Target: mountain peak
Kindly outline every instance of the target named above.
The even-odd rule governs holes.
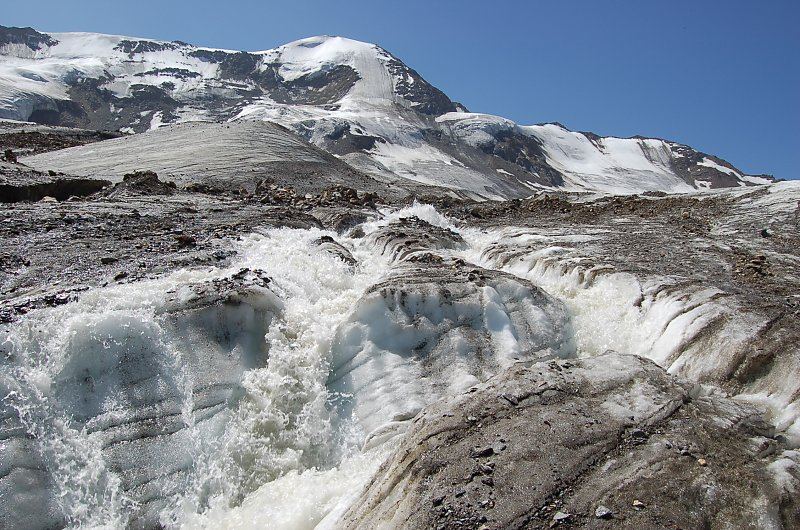
[[[362,170],[387,180],[408,180],[427,185],[447,187],[480,198],[524,197],[536,190],[546,188],[633,193],[647,190],[676,191],[766,183],[768,179],[748,176],[722,160],[681,146],[652,139],[620,139],[570,131],[560,124],[524,126],[496,116],[468,112],[399,59],[376,44],[330,35],[312,36],[259,52],[230,51],[167,41],[88,33],[41,33],[31,28],[0,28],[0,118],[135,133],[185,121],[263,120],[279,123]]]
[[[337,35],[316,35],[292,41],[277,48],[290,48],[294,47],[315,48],[321,45],[330,45],[338,47],[344,50],[358,50],[366,48],[376,49],[380,47],[375,44]]]

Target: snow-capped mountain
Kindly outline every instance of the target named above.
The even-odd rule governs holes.
[[[29,28],[0,28],[0,118],[140,133],[172,123],[196,120],[264,120],[279,123],[373,177],[390,182],[412,182],[448,188],[462,194],[485,198],[521,198],[541,189],[627,193],[650,191],[678,192],[772,182],[770,177],[746,175],[721,159],[677,143],[657,139],[601,137],[590,133],[571,132],[559,124],[521,126],[500,117],[470,113],[381,47],[340,37],[313,37],[261,52],[243,52],[197,47],[189,44],[86,33],[41,33]]]

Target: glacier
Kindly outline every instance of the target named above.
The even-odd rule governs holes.
[[[601,237],[597,234],[555,234],[522,228],[478,229],[442,215],[430,205],[415,204],[401,209],[386,208],[346,232],[291,228],[261,230],[239,238],[236,258],[228,267],[179,270],[156,279],[88,290],[78,301],[32,312],[3,327],[4,473],[0,486],[5,499],[2,520],[18,522],[36,512],[35,526],[50,526],[63,520],[68,526],[117,527],[143,523],[192,528],[251,528],[268,519],[281,528],[336,528],[362,489],[395,450],[422,410],[443,398],[470,394],[476,386],[519,364],[552,359],[601,358],[610,350],[649,357],[673,373],[704,383],[705,392],[725,386],[725,363],[736,362],[736,348],[757,331],[757,322],[740,325],[744,315],[714,289],[675,285],[667,278],[640,279],[580,256],[579,247]],[[785,416],[795,405],[784,398],[758,399],[762,381],[738,391],[743,402],[755,402]],[[767,384],[791,394],[793,371],[775,371]],[[787,436],[797,437],[798,414],[778,421]],[[319,242],[325,235],[349,252],[351,262]],[[717,325],[725,312],[734,315],[725,328]]]
[[[334,36],[309,37],[271,50],[246,52],[95,33],[52,33],[0,27],[0,360],[0,528],[279,528],[284,529],[626,527],[792,528],[800,525],[800,365],[799,184],[742,172],[723,159],[663,138],[616,138],[572,131],[557,123],[530,125],[466,110],[381,46]]]

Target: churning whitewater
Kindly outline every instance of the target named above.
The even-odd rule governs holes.
[[[285,527],[313,527],[354,484],[343,477],[296,475],[311,469],[328,469],[351,451],[356,436],[348,425],[337,425],[328,407],[334,397],[326,391],[331,341],[335,330],[364,291],[388,271],[386,261],[358,244],[358,240],[347,240],[359,264],[356,268],[314,246],[313,241],[329,233],[318,230],[277,229],[247,236],[239,243],[240,260],[229,269],[183,270],[155,280],[88,291],[79,302],[34,313],[4,332],[2,347],[5,361],[3,370],[4,402],[13,407],[36,446],[29,449],[41,458],[57,490],[58,507],[72,526],[123,527],[136,504],[165,494],[158,516],[162,523],[192,526],[218,526],[217,513],[251,495],[275,496],[265,513]],[[171,432],[164,441],[145,448],[143,439],[129,440],[126,425],[160,418],[168,418],[168,427],[153,427],[152,437]],[[294,473],[291,499],[279,491],[288,474]],[[123,479],[109,469],[112,465],[138,475]],[[147,492],[137,500],[125,490],[132,488]],[[240,283],[230,292],[225,291],[232,278]],[[301,495],[297,487],[306,482],[310,485]],[[116,445],[142,445],[114,451]],[[208,521],[194,515],[208,511]]]
[[[343,252],[352,253],[355,265],[319,247],[316,240],[338,237],[332,232],[285,228],[247,235],[238,244],[238,262],[225,269],[181,270],[158,279],[87,291],[77,302],[32,313],[6,329],[2,340],[4,405],[13,409],[28,437],[23,451],[41,460],[48,475],[18,487],[55,487],[56,508],[72,527],[124,527],[135,510],[156,511],[162,524],[186,527],[247,527],[250,520],[266,518],[281,528],[312,528],[352,496],[386,455],[386,450],[376,446],[362,453],[364,426],[337,415],[338,403],[353,397],[328,389],[333,336],[367,290],[390,273],[390,259],[370,247],[368,238],[338,238]],[[368,223],[362,229],[368,233],[404,217],[416,216],[450,229],[452,225],[429,206],[413,206]],[[403,402],[403,392],[394,392],[380,399]],[[361,314],[355,326],[370,327],[370,316]],[[338,342],[337,349],[359,347]],[[469,376],[462,387],[478,380]],[[413,404],[413,413],[427,402]]]
[[[520,361],[602,355],[608,350],[647,356],[671,371],[701,377],[713,359],[703,358],[695,339],[727,310],[711,290],[687,291],[639,284],[632,276],[586,266],[562,244],[592,240],[593,234],[545,234],[522,228],[480,229],[461,226],[429,206],[416,204],[402,209],[386,209],[342,235],[319,229],[277,228],[240,236],[232,266],[178,270],[161,278],[88,290],[76,302],[32,312],[2,330],[4,417],[25,435],[5,438],[5,452],[42,471],[13,479],[18,494],[39,497],[44,508],[34,526],[44,526],[54,513],[72,527],[123,528],[141,520],[179,528],[335,528],[421,411],[436,401],[460,395]],[[716,344],[735,341],[737,336],[720,327]]]

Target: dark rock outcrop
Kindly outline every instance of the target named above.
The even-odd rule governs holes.
[[[12,27],[0,26],[0,47],[7,45],[19,44],[27,47],[34,52],[44,46],[53,46],[59,42],[49,35],[41,33],[29,27],[22,28],[18,27]]]
[[[115,185],[107,191],[104,195],[108,197],[118,197],[131,194],[152,195],[171,195],[175,193],[177,187],[174,182],[169,181],[167,182],[161,181],[156,172],[145,170],[147,171],[136,171],[124,175],[122,182]]]
[[[98,178],[83,178],[51,172],[43,173],[29,168],[23,165],[4,163],[0,162],[0,203],[13,203],[26,201],[33,202],[49,197],[61,201],[67,200],[71,197],[84,197],[95,193],[110,185],[109,181]]]

